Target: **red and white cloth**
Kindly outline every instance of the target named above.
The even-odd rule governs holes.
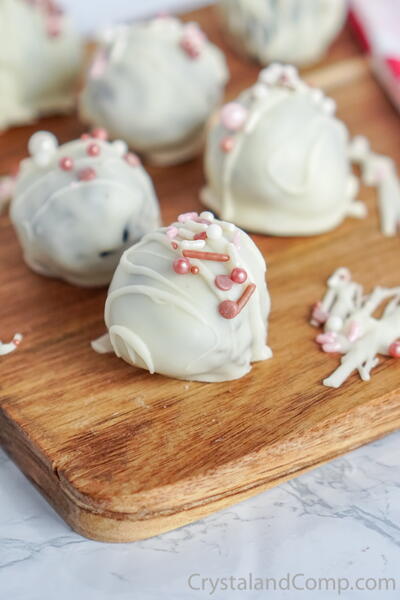
[[[364,48],[371,56],[372,66],[376,76],[384,87],[396,106],[400,111],[400,0],[350,0],[350,22],[356,34]]]

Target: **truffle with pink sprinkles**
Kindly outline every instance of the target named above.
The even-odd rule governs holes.
[[[341,386],[354,370],[358,370],[362,380],[369,381],[371,371],[379,362],[378,353],[400,359],[400,287],[388,288],[377,287],[368,295],[364,295],[362,286],[352,280],[350,271],[343,267],[336,270],[328,281],[328,289],[322,300],[314,305],[312,313],[311,324],[317,327],[323,326],[324,331],[315,337],[324,352],[342,354],[341,364],[331,376],[324,380],[324,385],[337,388]],[[380,319],[373,317],[374,312],[387,302]]]
[[[192,212],[181,214],[171,226],[150,233],[124,253],[110,287],[105,310],[105,320],[109,333],[92,344],[98,352],[112,351],[133,365],[174,378],[212,382],[236,379],[246,374],[251,368],[251,362],[268,359],[272,352],[266,344],[270,300],[265,280],[266,263],[250,237],[233,224],[215,219],[209,211],[200,213]]]

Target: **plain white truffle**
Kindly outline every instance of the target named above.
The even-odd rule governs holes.
[[[41,274],[64,279],[73,284],[85,286],[97,286],[109,283],[123,251],[149,231],[159,226],[159,208],[151,180],[134,155],[126,153],[126,145],[120,142],[110,143],[102,139],[104,132],[99,133],[99,139],[90,136],[59,146],[56,137],[47,132],[36,132],[29,142],[31,157],[22,162],[10,208],[10,215],[23,249],[25,261],[32,269]]]
[[[105,126],[112,136],[124,138],[131,147],[154,163],[163,164],[179,163],[194,156],[200,151],[203,142],[205,124],[210,114],[222,100],[223,92],[228,75],[225,59],[221,51],[209,41],[195,23],[183,24],[175,18],[159,18],[143,24],[135,24],[109,31],[95,57],[80,98],[80,113],[83,120],[97,126]]]
[[[75,89],[83,55],[83,48],[80,38],[72,29],[69,21],[51,0],[0,0],[0,129],[33,121],[42,114],[61,112],[72,108],[75,100]]]
[[[319,60],[343,25],[347,9],[347,0],[273,0],[220,0],[218,6],[222,24],[229,35],[231,42],[238,51],[255,59],[264,65],[274,61],[286,62],[299,65],[309,65]]]
[[[265,281],[266,266],[263,257],[249,236],[231,224],[218,221],[209,213],[202,214],[190,213],[179,217],[176,223],[148,234],[137,244],[124,253],[110,286],[105,311],[105,320],[109,333],[92,344],[99,353],[111,350],[132,365],[174,378],[211,382],[230,380],[242,377],[251,369],[251,362],[270,358],[271,352],[266,344],[268,315],[270,310],[270,300]],[[230,258],[227,262],[184,256],[192,251],[197,252],[225,254]],[[239,272],[240,282],[233,282],[235,268],[244,270]],[[187,274],[179,273],[180,261],[186,265]],[[248,300],[239,312],[238,307],[245,295]],[[202,239],[211,227],[214,235]]]
[[[223,107],[216,117],[208,135],[205,159],[207,186],[202,192],[203,203],[224,218],[250,231],[279,235],[305,235],[318,234],[334,228],[348,215],[364,216],[365,208],[353,200],[357,190],[349,156],[349,136],[345,125],[334,116],[335,104],[300,80],[294,67],[274,64],[262,71],[256,85],[242,93],[236,101]]]

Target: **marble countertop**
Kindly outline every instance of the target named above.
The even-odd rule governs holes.
[[[368,597],[374,600],[400,598],[400,432],[362,448],[298,478],[194,524],[146,541],[121,545],[105,544],[87,540],[72,532],[4,454],[0,450],[0,597],[5,600],[120,600],[187,600],[207,598],[222,600],[256,600],[267,597],[273,600],[290,600],[343,598],[349,600]]]

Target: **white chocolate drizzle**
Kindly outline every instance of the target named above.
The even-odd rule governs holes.
[[[11,353],[15,351],[21,342],[23,338],[22,334],[18,333],[16,334],[15,334],[11,342],[8,343],[4,343],[0,341],[0,356],[4,356]]]
[[[204,381],[222,381],[240,377],[250,369],[250,362],[269,358],[272,352],[266,345],[266,320],[269,310],[269,301],[264,282],[265,263],[246,234],[229,223],[217,221],[211,213],[186,213],[170,226],[150,233],[124,253],[110,288],[105,307],[105,320],[109,336],[103,336],[91,344],[98,353],[109,352],[111,347],[117,355],[132,364],[146,369],[151,373],[157,372],[174,377]],[[173,333],[168,339],[159,339],[160,327],[152,324],[159,323],[161,318],[171,319],[171,315],[180,315],[179,321],[192,324],[193,341],[191,331],[187,331],[186,340],[187,348],[177,348]],[[247,291],[246,301],[233,316],[225,316],[219,307],[224,303],[235,305]],[[232,241],[238,238],[238,233],[243,239],[247,260]],[[216,283],[219,276],[228,279],[236,268],[227,288],[220,288]],[[185,326],[176,322],[177,339],[182,339],[179,330]],[[200,248],[187,245],[198,241],[203,242]],[[202,235],[205,239],[193,240],[194,235]],[[254,259],[254,265],[249,266],[248,257]],[[195,254],[189,259],[185,257],[186,252]],[[174,351],[179,354],[180,359],[174,360]],[[169,350],[165,353],[160,350],[168,345]],[[217,301],[210,303],[210,293]]]
[[[400,228],[400,182],[394,161],[390,158],[386,156],[377,154],[373,152],[367,139],[363,136],[357,136],[352,141],[349,152],[351,160],[361,168],[363,183],[377,188],[381,228],[383,235],[390,237],[396,236]]]
[[[337,388],[343,384],[353,371],[357,370],[362,380],[368,381],[372,369],[379,363],[378,354],[400,358],[400,287],[388,288],[377,287],[368,295],[364,295],[362,286],[352,280],[350,271],[346,268],[338,268],[328,280],[328,289],[322,300],[314,306],[311,322],[313,326],[323,326],[324,331],[315,338],[317,342],[326,353],[342,353],[341,365],[323,382],[325,386]],[[379,308],[380,317],[373,316]]]

